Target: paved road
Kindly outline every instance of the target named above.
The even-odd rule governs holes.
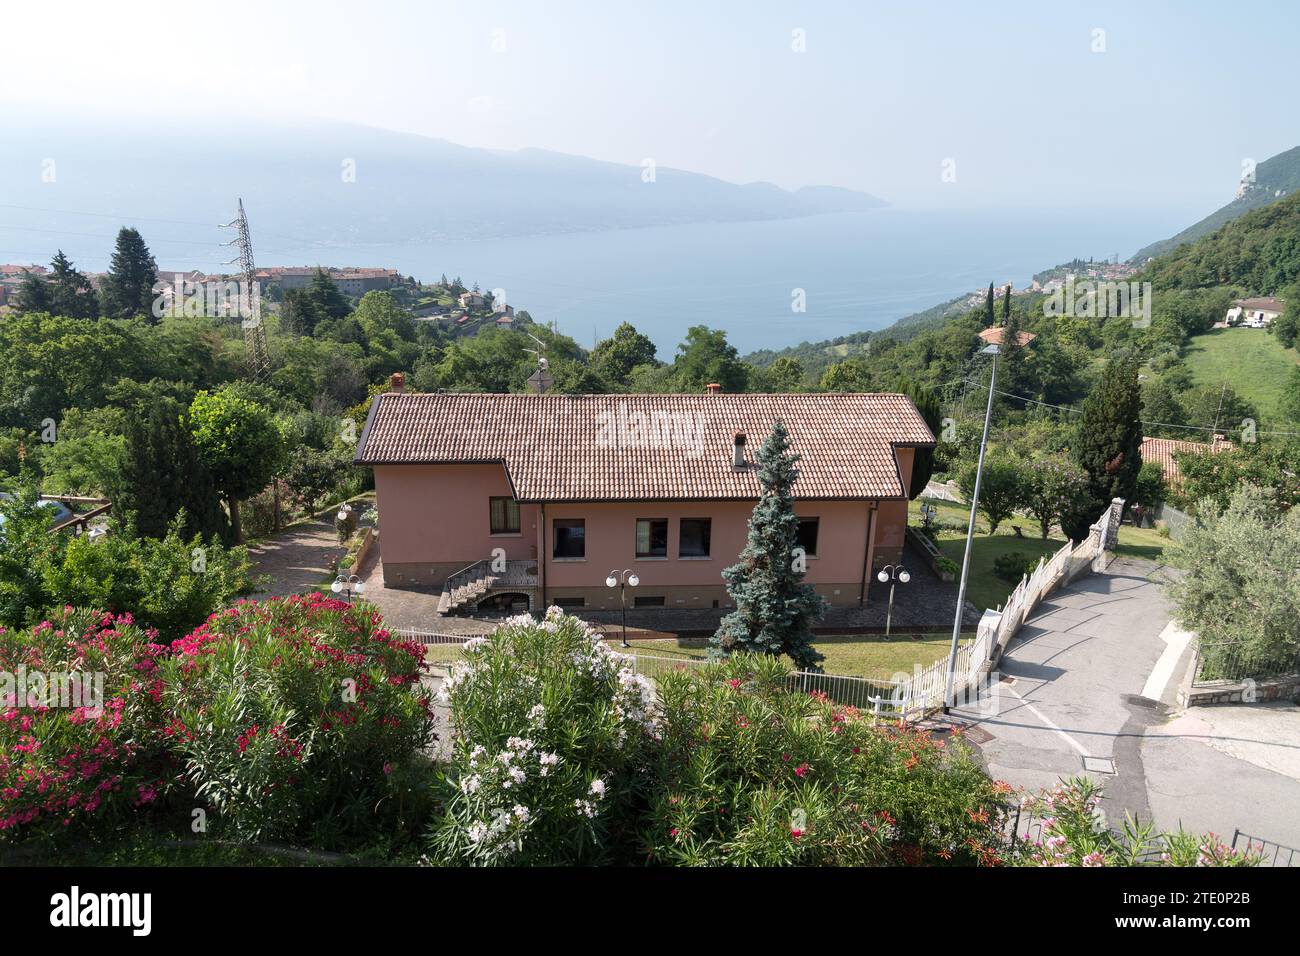
[[[1149,562],[1121,558],[1104,574],[1088,576],[1059,591],[1038,608],[1002,657],[997,712],[956,711],[973,724],[973,735],[993,776],[1030,790],[1053,786],[1063,777],[1085,774],[1106,786],[1103,810],[1116,823],[1128,812],[1173,830],[1179,826],[1231,836],[1234,828],[1300,847],[1300,707],[1201,707],[1181,716],[1174,710],[1176,691],[1192,655],[1189,642],[1170,622],[1170,607],[1159,586],[1160,568]]]

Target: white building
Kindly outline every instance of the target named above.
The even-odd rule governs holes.
[[[1280,316],[1284,309],[1284,302],[1280,299],[1268,297],[1235,300],[1225,316],[1225,321],[1229,326],[1242,325],[1252,328],[1265,328]]]

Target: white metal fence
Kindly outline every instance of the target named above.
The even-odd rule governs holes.
[[[946,655],[928,666],[916,669],[913,675],[896,679],[883,679],[805,671],[791,672],[786,679],[787,689],[794,692],[824,694],[830,699],[883,718],[913,719],[943,705],[950,658]],[[991,647],[992,633],[983,632],[974,639],[964,642],[958,649],[954,674],[954,694],[959,697],[967,695],[982,677]],[[698,658],[676,658],[636,655],[633,660],[637,672],[653,679],[666,672],[681,671],[707,666],[708,661]]]
[[[443,632],[434,632],[411,628],[397,628],[389,630],[392,635],[401,639],[414,641],[426,645],[463,644],[471,639],[473,635],[466,635]]]
[[[1041,559],[1033,571],[1023,577],[999,612],[1000,616],[996,625],[996,653],[1001,653],[1042,599],[1065,581],[1072,578],[1083,565],[1093,566],[1097,558],[1102,555],[1113,526],[1118,522],[1123,505],[1122,500],[1116,499],[1112,506],[1090,530],[1089,536],[1076,547],[1069,540],[1049,558]]]

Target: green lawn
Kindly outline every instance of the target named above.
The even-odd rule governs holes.
[[[1004,604],[1016,584],[997,577],[993,570],[993,562],[1004,554],[1019,551],[1028,558],[1048,557],[1060,549],[1066,539],[1055,527],[1046,541],[1041,539],[1037,522],[1030,518],[1018,515],[1000,525],[997,534],[989,536],[987,519],[979,515],[976,522],[976,533],[972,546],[972,557],[966,597],[979,609],[997,608]],[[1140,529],[1124,524],[1120,530],[1117,554],[1159,561],[1168,539],[1152,529]],[[939,543],[943,553],[960,567],[964,556],[966,537],[964,530],[946,530],[939,533]],[[969,514],[968,506],[949,502],[927,501],[938,509],[937,522],[958,523],[964,528]],[[910,504],[910,523],[920,526],[920,498]],[[1020,529],[1023,537],[1016,537],[1016,528]]]
[[[1216,330],[1190,338],[1184,360],[1196,385],[1217,386],[1227,382],[1237,394],[1254,404],[1264,421],[1276,421],[1280,412],[1281,395],[1289,377],[1300,360],[1297,350],[1283,348],[1273,335],[1264,329],[1232,328]]]
[[[924,667],[945,656],[950,646],[950,637],[936,634],[918,635],[895,635],[888,638],[878,635],[830,635],[816,637],[816,648],[827,657],[822,666],[826,673],[833,674],[887,679],[899,672],[911,674],[915,665]],[[705,659],[709,645],[704,637],[683,639],[654,639],[633,641],[631,652],[639,656],[681,659]],[[461,645],[430,645],[426,658],[431,662],[445,663],[458,659]]]

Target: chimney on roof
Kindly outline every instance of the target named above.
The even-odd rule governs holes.
[[[706,384],[706,390],[708,394],[717,394],[721,392],[721,384],[716,382]]]
[[[390,377],[390,392],[396,393],[400,393],[404,391],[405,383],[405,375],[401,372],[393,372]]]
[[[742,432],[738,431],[734,434],[733,443],[733,467],[742,469],[745,465],[745,459],[744,455],[746,442],[746,435]]]

